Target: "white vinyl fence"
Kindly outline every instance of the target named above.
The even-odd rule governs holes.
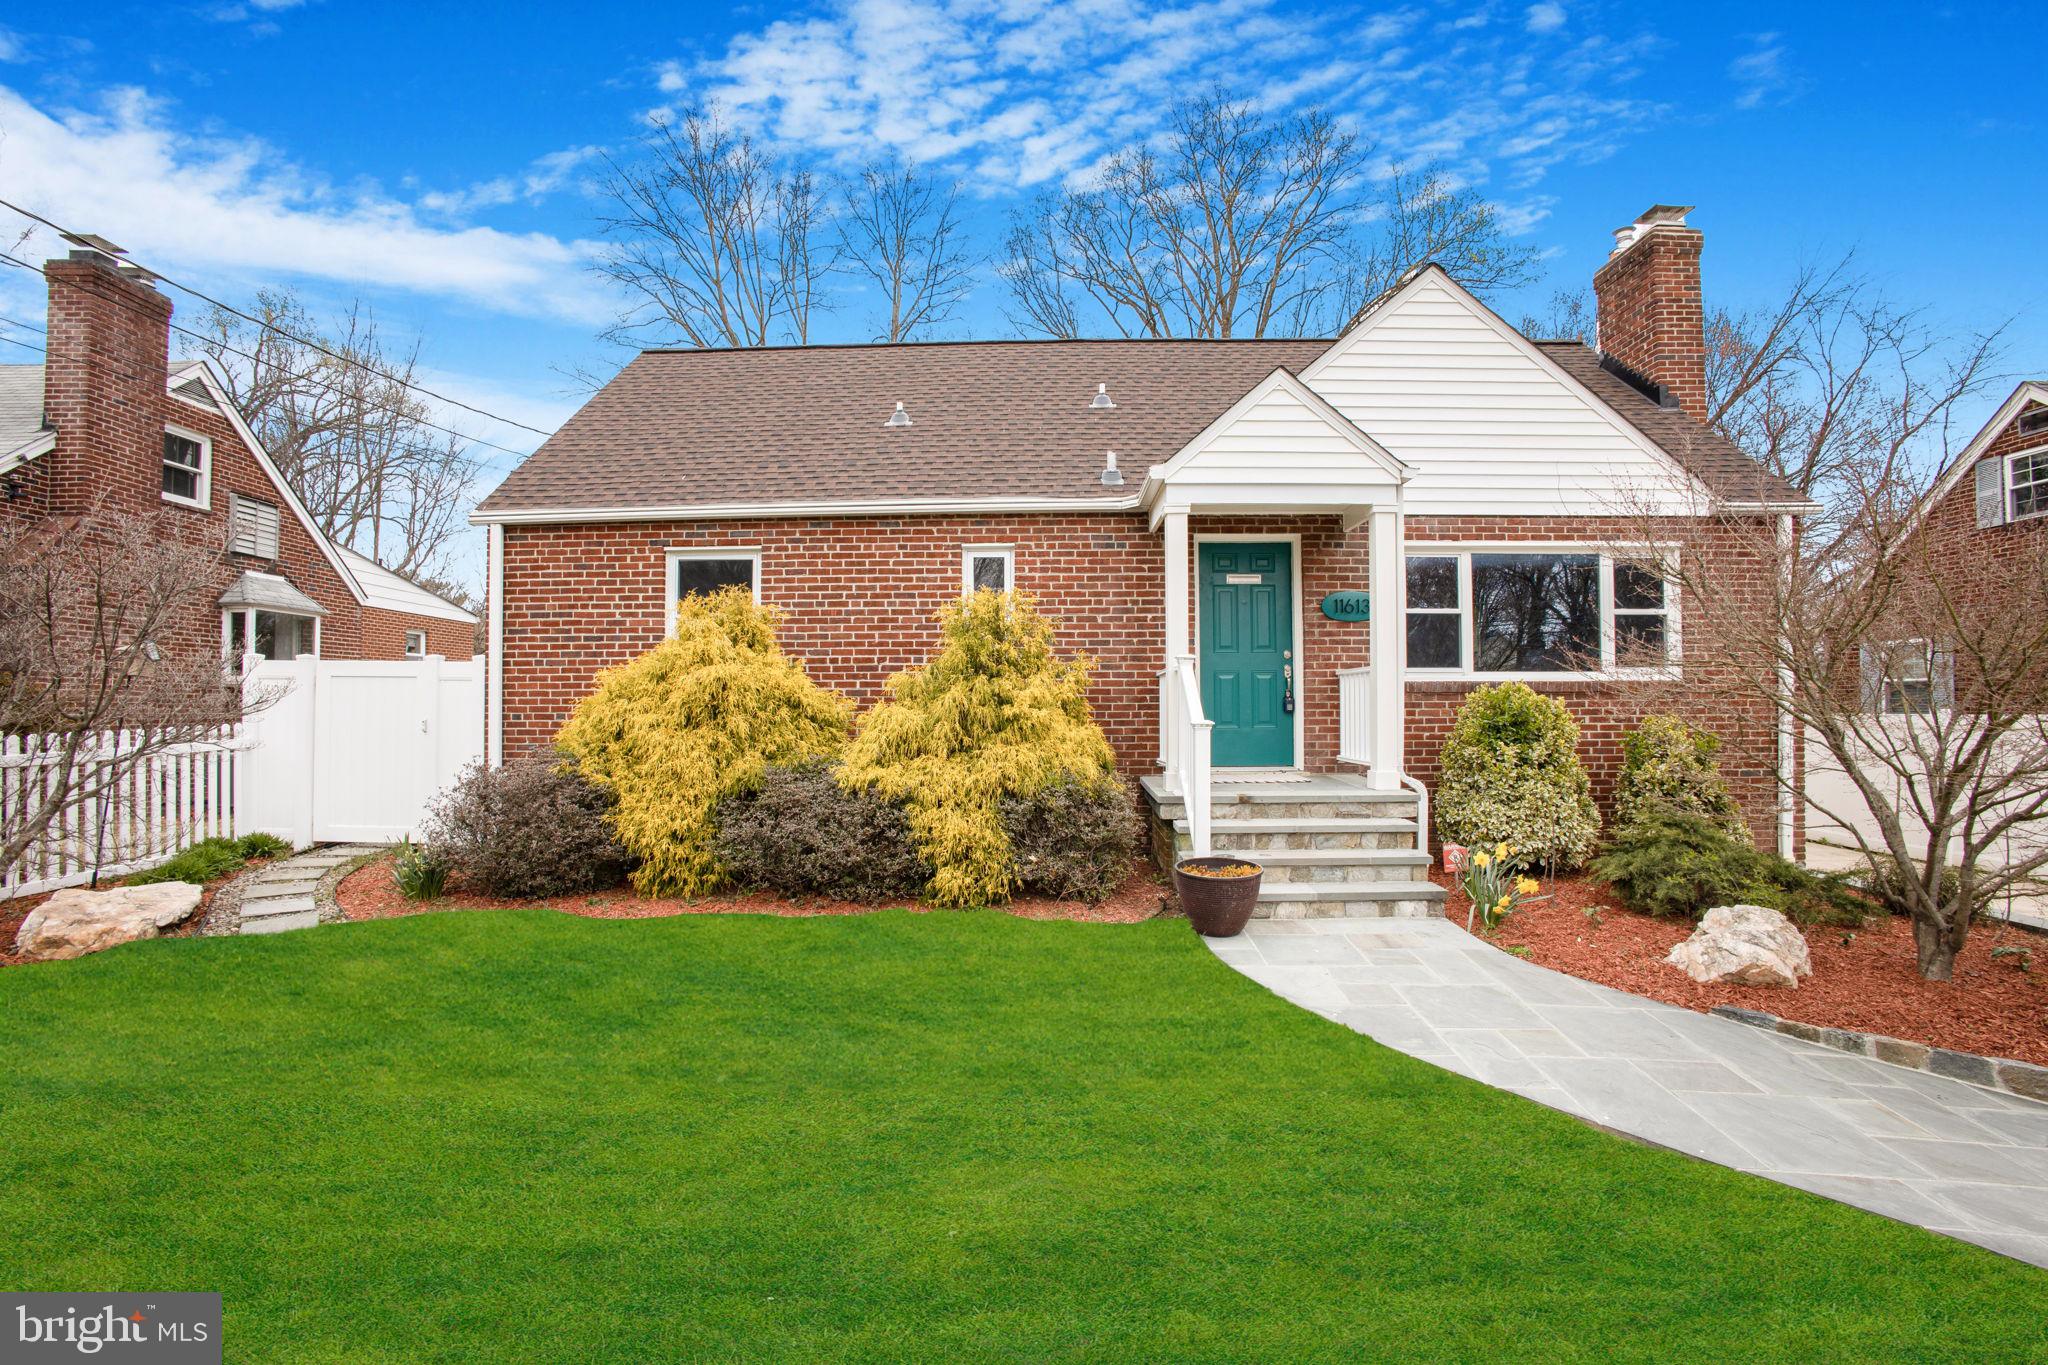
[[[247,660],[245,692],[257,704],[241,723],[211,741],[168,749],[138,764],[107,797],[66,808],[45,839],[0,882],[0,899],[80,884],[153,866],[202,837],[270,832],[300,847],[323,842],[388,842],[416,834],[429,800],[482,752],[482,660],[321,660],[306,656],[290,661]],[[11,810],[45,790],[53,779],[52,742],[39,737],[0,740],[0,809]],[[93,764],[108,763],[132,735],[107,735],[85,757]]]
[[[1858,788],[1814,732],[1809,731],[1806,749],[1806,777],[1808,862],[1818,867],[1837,868],[1861,865],[1856,836],[1857,831],[1876,849],[1885,847],[1875,819]],[[1886,764],[1873,761],[1865,770],[1901,815],[1908,838],[1925,846],[1925,825],[1913,818],[1907,778]],[[1991,855],[2001,867],[2018,857],[2032,857],[2048,837],[2048,820],[2024,823],[1997,845]],[[1949,859],[1961,857],[1960,835],[1950,838]]]

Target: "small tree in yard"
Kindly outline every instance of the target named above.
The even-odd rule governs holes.
[[[799,661],[783,656],[775,637],[777,614],[756,604],[744,588],[688,598],[677,606],[675,636],[632,662],[605,672],[562,730],[557,743],[577,762],[583,775],[617,798],[610,817],[622,846],[640,862],[633,874],[634,887],[646,896],[705,894],[723,887],[729,875],[717,852],[712,814],[718,799],[757,785],[766,766],[833,757],[844,744],[851,720],[850,703],[812,682]]]
[[[1664,575],[1682,603],[1685,688],[1654,687],[1655,707],[1688,709],[1796,801],[1814,794],[1779,762],[1781,739],[1807,736],[1807,765],[1839,768],[1868,812],[1814,807],[1852,835],[1873,879],[1912,916],[1920,974],[1948,981],[1978,905],[2029,880],[2048,859],[2048,846],[1993,864],[2010,837],[2048,810],[2048,551],[2034,537],[1928,536],[1925,500],[1947,462],[1946,434],[1957,405],[1985,390],[1996,358],[1996,333],[1954,340],[1931,330],[1914,311],[1891,308],[1843,265],[1800,277],[1782,307],[1752,316],[1719,315],[1709,323],[1709,407],[1720,430],[1813,505],[1805,516],[1763,515],[1717,503],[1680,518],[1636,495],[1611,552]],[[1742,710],[1774,714],[1779,734],[1719,723]]]
[[[1089,661],[1055,659],[1051,624],[1022,596],[985,591],[941,609],[942,649],[928,665],[892,677],[886,697],[864,716],[842,764],[841,779],[849,787],[867,789],[904,807],[920,851],[933,872],[929,894],[939,904],[958,907],[1002,903],[1025,881],[1004,818],[1004,799],[1032,797],[1069,782],[1094,795],[1118,788],[1113,752],[1092,719],[1086,699]]]
[[[0,526],[0,735],[32,742],[33,781],[6,786],[0,805],[0,874],[6,873],[51,835],[52,825],[77,828],[77,812],[96,811],[105,828],[140,770],[169,748],[210,738],[245,709],[215,650],[178,636],[194,620],[215,620],[221,549],[180,539],[180,522],[163,513],[128,514],[102,506],[78,517],[24,520]],[[128,856],[133,850],[95,848],[90,855]]]

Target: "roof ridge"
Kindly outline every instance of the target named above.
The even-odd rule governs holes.
[[[1226,345],[1333,344],[1336,338],[1323,336],[1229,338],[1193,337],[1027,338],[980,338],[883,342],[828,342],[793,344],[786,343],[739,347],[643,347],[639,355],[741,355],[768,352],[786,353],[795,352],[812,353],[827,350],[852,350],[871,351],[950,347],[1003,346],[1051,347],[1056,346],[1123,345],[1205,346]]]

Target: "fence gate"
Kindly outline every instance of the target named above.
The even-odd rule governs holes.
[[[249,674],[248,694],[261,703],[244,722],[245,742],[238,754],[236,829],[268,831],[302,846],[316,842],[385,842],[416,834],[429,800],[482,752],[482,662],[476,659],[451,661],[432,656],[413,660],[298,660],[258,663]]]

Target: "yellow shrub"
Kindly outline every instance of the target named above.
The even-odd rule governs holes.
[[[774,636],[779,614],[755,604],[746,589],[729,588],[679,604],[675,636],[632,662],[600,674],[595,691],[581,702],[560,734],[559,744],[579,760],[583,773],[618,796],[613,821],[620,841],[641,860],[633,882],[642,895],[702,895],[722,886],[727,873],[713,852],[710,810],[720,797],[756,784],[764,766],[835,756],[847,742],[851,703],[810,681],[801,663],[783,655]]]
[[[1116,783],[1113,753],[1085,702],[1090,661],[1054,659],[1051,626],[1026,597],[983,591],[941,609],[942,648],[928,665],[892,677],[887,696],[863,718],[839,772],[848,787],[867,787],[905,808],[920,851],[935,872],[928,893],[938,904],[956,906],[1002,903],[1019,883],[997,803],[1005,795],[1023,797],[1068,777],[1093,787]]]

